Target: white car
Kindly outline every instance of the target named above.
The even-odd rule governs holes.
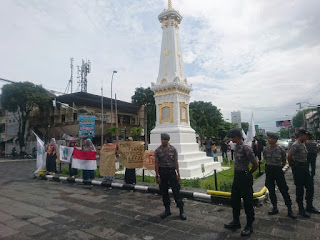
[[[288,150],[289,141],[292,141],[289,139],[279,139],[278,142],[278,144],[286,150]]]

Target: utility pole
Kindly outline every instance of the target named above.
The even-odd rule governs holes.
[[[116,128],[118,128],[118,118],[117,103],[117,97],[115,93],[115,107],[116,121]],[[119,137],[118,136],[118,131],[116,135],[116,138],[117,142]]]
[[[113,77],[115,73],[116,73],[118,72],[114,70],[112,74],[111,85],[111,128],[113,125],[113,104],[112,97],[113,99],[112,91]]]
[[[103,136],[104,130],[103,121],[104,123],[103,119],[104,117],[103,110],[103,82],[102,80],[101,91],[101,148],[103,145]]]

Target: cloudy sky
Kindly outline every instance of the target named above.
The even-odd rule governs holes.
[[[230,119],[230,111],[241,110],[243,121],[249,121],[252,111],[257,125],[268,130],[276,130],[275,121],[290,118],[296,113],[298,102],[308,102],[312,104],[320,104],[320,0],[314,0],[196,0],[173,0],[173,7],[178,10],[184,18],[180,27],[180,37],[186,73],[189,82],[193,84],[192,100],[209,101],[221,109],[225,119]],[[82,59],[91,59],[93,69],[88,78],[88,92],[100,95],[101,83],[104,82],[105,96],[110,96],[110,81],[113,69],[119,72],[115,75],[113,90],[121,100],[130,101],[136,87],[147,87],[156,81],[158,73],[162,31],[157,16],[167,5],[167,0],[2,0],[0,11],[0,77],[16,81],[30,81],[64,93],[70,74],[70,56],[75,58],[74,66],[80,65]]]

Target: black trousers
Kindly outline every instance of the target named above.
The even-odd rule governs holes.
[[[313,179],[309,171],[309,165],[306,161],[306,163],[296,163],[293,167],[292,165],[292,170],[294,179],[294,183],[296,187],[296,200],[299,207],[299,208],[303,208],[304,187],[306,190],[306,197],[307,207],[312,207],[313,205],[314,188],[313,183]]]
[[[227,151],[222,151],[222,157],[224,158],[228,158],[227,153]]]
[[[56,160],[57,156],[56,154],[52,156],[51,155],[47,155],[46,162],[46,170],[49,172],[56,172]]]
[[[69,175],[70,177],[75,176],[79,173],[78,172],[77,169],[73,168],[72,169],[72,165],[73,164],[69,163]]]
[[[292,200],[291,202],[290,196],[288,192],[289,189],[287,185],[283,171],[281,166],[266,165],[266,180],[265,184],[269,191],[269,194],[271,202],[274,206],[277,205],[277,197],[275,191],[275,183],[277,184],[280,191],[284,199],[286,207],[290,207],[292,204]]]
[[[173,193],[174,199],[178,207],[183,207],[184,204],[180,195],[180,185],[177,179],[177,177],[176,172],[174,168],[159,168],[159,173],[161,182],[160,187],[161,192],[164,206],[169,208],[170,204],[170,197],[168,191],[169,187],[171,187]]]
[[[136,173],[135,169],[130,169],[126,168],[125,173],[125,183],[130,184],[136,184]]]
[[[315,175],[316,163],[317,153],[308,153],[307,157],[309,165],[311,168],[311,176],[314,177]]]
[[[251,174],[247,171],[235,171],[234,175],[234,179],[232,187],[231,200],[231,202],[233,210],[233,218],[235,221],[239,221],[241,204],[241,198],[243,198],[245,211],[247,218],[247,225],[251,226],[255,218],[254,217],[255,215],[253,205],[253,178]]]
[[[234,160],[234,150],[231,150],[231,159]]]

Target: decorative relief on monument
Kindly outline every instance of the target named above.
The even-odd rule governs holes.
[[[161,82],[162,84],[166,84],[167,82],[166,78],[165,80],[164,78]]]
[[[183,122],[188,122],[188,104],[187,104],[184,102],[180,102],[180,121]]]
[[[165,102],[161,104],[159,104],[159,114],[160,118],[159,120],[161,125],[164,122],[173,122],[173,102]]]

